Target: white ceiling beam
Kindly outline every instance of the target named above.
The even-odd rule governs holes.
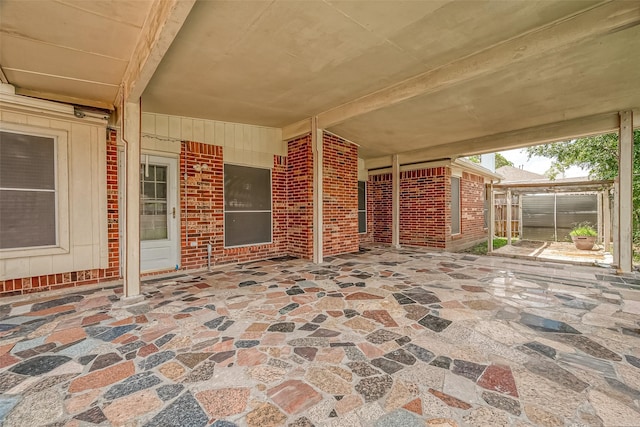
[[[8,84],[9,83],[3,70],[1,64],[0,66],[0,83]]]
[[[572,16],[565,18],[499,43],[480,51],[432,70],[423,73],[399,83],[343,104],[318,115],[318,127],[328,128],[358,116],[400,103],[409,99],[438,91],[469,80],[501,70],[517,62],[569,47],[580,42],[640,24],[640,1],[620,1],[601,4]]]
[[[145,21],[123,77],[122,83],[115,100],[114,104],[119,106],[122,101],[133,102],[141,96],[165,54],[178,33],[190,12],[196,0],[155,0]]]
[[[287,141],[291,140],[303,135],[309,134],[312,130],[312,118],[307,118],[288,125],[282,128],[282,140]]]
[[[422,149],[399,153],[400,164],[426,161],[488,153],[559,141],[617,131],[619,124],[618,112],[585,117],[492,135],[461,141],[442,144]],[[391,166],[391,155],[364,160],[367,169],[381,168]]]

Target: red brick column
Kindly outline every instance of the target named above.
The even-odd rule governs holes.
[[[388,174],[373,175],[369,177],[368,186],[368,195],[369,197],[367,207],[371,214],[373,225],[372,233],[374,242],[381,243],[391,244],[392,238],[392,176],[389,172]]]
[[[359,247],[358,224],[358,190],[357,175],[358,171],[357,156],[357,146],[329,133],[324,133],[323,140],[323,256],[329,256],[358,251]]]
[[[311,260],[313,256],[313,155],[310,134],[288,142],[287,169],[288,174],[287,181],[287,193],[288,252],[292,255]]]
[[[217,256],[224,244],[223,235],[223,154],[222,147],[189,141],[182,143],[180,159],[181,251],[181,267],[185,269],[195,269],[207,266],[207,244],[211,241]],[[195,164],[199,166],[199,171],[194,168]]]

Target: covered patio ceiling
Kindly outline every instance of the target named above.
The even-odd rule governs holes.
[[[389,155],[403,152],[408,160],[420,149],[422,160],[485,152],[617,129],[619,111],[640,107],[640,2],[576,1],[558,2],[374,1],[370,2],[277,0],[268,2],[197,1],[147,84],[142,96],[142,111],[285,128],[284,136],[292,136],[308,127],[306,119],[317,115],[319,126],[361,145],[360,156],[368,160],[369,167],[385,166]],[[119,87],[130,64],[136,42],[147,36],[144,30],[159,2],[75,2],[68,0],[52,2],[21,2],[9,0],[1,4],[2,20],[0,61],[9,82],[36,95],[59,94],[96,104],[114,105]]]

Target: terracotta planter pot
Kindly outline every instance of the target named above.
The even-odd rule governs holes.
[[[577,249],[582,250],[592,250],[596,240],[596,236],[572,236],[572,239]]]

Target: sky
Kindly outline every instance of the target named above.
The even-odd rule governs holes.
[[[521,167],[525,170],[536,173],[543,174],[551,167],[551,159],[535,156],[529,159],[525,149],[515,149],[500,152],[505,158],[513,163],[515,167]],[[582,177],[588,176],[588,171],[575,166],[570,168],[566,171],[564,176],[565,178]],[[560,175],[558,178],[562,178]]]

